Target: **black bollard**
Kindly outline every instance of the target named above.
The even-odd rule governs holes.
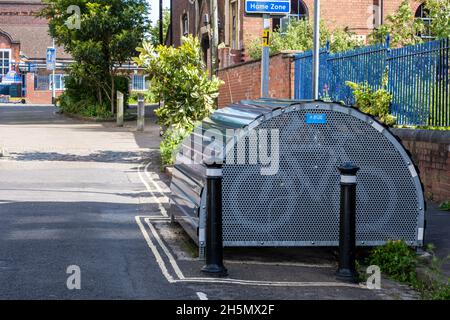
[[[206,260],[206,265],[202,268],[202,272],[212,275],[219,276],[227,276],[227,271],[223,264],[223,251],[222,228],[222,164],[214,163],[205,163],[206,167],[206,184],[207,188],[206,203],[206,213],[207,217],[206,228],[206,246],[205,250]]]
[[[356,235],[356,174],[360,168],[350,163],[346,163],[338,168],[341,175],[340,218],[339,249],[339,267],[336,276],[338,280],[355,283],[357,282],[357,273],[355,265]]]

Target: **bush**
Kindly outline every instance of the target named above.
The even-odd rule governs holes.
[[[391,45],[395,47],[418,44],[424,41],[417,35],[425,29],[423,23],[418,19],[414,19],[414,14],[410,6],[410,0],[403,0],[397,11],[386,18],[386,22],[375,29],[369,36],[369,43],[373,44],[384,43],[388,34],[391,40]]]
[[[347,80],[346,85],[353,89],[353,94],[356,101],[355,106],[363,112],[374,116],[387,125],[391,126],[395,124],[396,119],[393,115],[389,114],[389,110],[392,99],[392,95],[387,90],[387,72],[385,72],[382,82],[382,87],[375,91],[372,88],[367,82],[358,84]]]
[[[163,139],[160,145],[160,151],[162,163],[164,165],[170,165],[174,164],[176,155],[179,150],[180,146],[183,141],[192,131],[194,126],[186,128],[170,128],[166,130],[163,136]]]
[[[393,279],[404,283],[413,284],[417,283],[416,269],[417,263],[415,252],[403,241],[396,240],[398,241],[389,241],[383,246],[377,247],[373,249],[369,258],[368,259],[369,265],[376,265],[380,267],[381,271]]]
[[[111,111],[109,101],[101,101],[96,95],[97,93],[92,85],[90,85],[89,81],[83,80],[77,80],[71,76],[67,76],[65,79],[65,91],[59,98],[59,104],[62,112],[100,119],[110,119],[114,117],[114,115]],[[129,82],[128,77],[122,76],[115,77],[116,88],[124,94],[124,100],[126,104],[128,97],[128,88]]]
[[[300,20],[292,20],[289,24],[285,32],[278,30],[272,33],[271,45],[269,46],[270,54],[274,54],[286,50],[292,50],[305,51],[313,49],[313,26],[309,20],[302,19]],[[347,30],[337,28],[331,33],[324,24],[321,24],[320,43],[321,46],[325,46],[328,39],[330,42],[330,52],[337,52],[349,50],[363,45],[363,43],[353,38],[353,34]],[[248,45],[248,50],[249,54],[252,59],[261,59],[261,39],[256,39]]]
[[[130,94],[128,101],[129,104],[137,104],[138,102],[138,96],[139,94],[143,94],[144,95],[144,99],[146,103],[156,103],[158,102],[158,98],[150,91],[143,91],[145,92],[139,91],[132,91]]]
[[[167,127],[182,128],[189,128],[195,123],[210,115],[215,107],[215,100],[218,96],[218,91],[221,81],[214,75],[210,80],[201,56],[201,52],[199,40],[191,36],[182,38],[182,44],[177,48],[159,45],[155,48],[148,42],[143,42],[143,47],[137,49],[140,53],[139,57],[134,59],[138,64],[146,69],[150,79],[150,91],[164,102],[163,106],[155,111],[160,124]]]

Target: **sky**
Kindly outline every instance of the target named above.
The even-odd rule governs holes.
[[[153,23],[154,23],[158,20],[159,16],[159,0],[147,0],[151,7],[150,14],[150,18]],[[164,8],[170,6],[170,0],[163,0],[163,6]]]

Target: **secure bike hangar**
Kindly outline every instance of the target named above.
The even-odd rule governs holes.
[[[171,214],[198,245],[201,257],[205,246],[206,202],[205,180],[206,170],[202,160],[206,150],[210,152],[215,138],[208,137],[208,131],[221,132],[225,138],[220,156],[224,158],[222,191],[223,219],[223,244],[227,247],[274,246],[280,247],[299,246],[338,246],[339,236],[340,177],[337,167],[346,162],[352,162],[361,168],[357,176],[357,246],[375,246],[384,244],[389,240],[403,240],[412,246],[421,247],[423,243],[425,206],[422,186],[416,169],[408,153],[394,135],[387,128],[370,116],[350,107],[328,102],[261,99],[252,101],[244,101],[216,111],[208,118],[184,141],[173,170],[171,186]],[[261,174],[268,168],[267,164],[254,160],[263,140],[267,146],[276,141],[279,156],[277,168],[272,172]],[[278,132],[277,138],[267,132]],[[257,137],[265,137],[255,140],[255,131]]]

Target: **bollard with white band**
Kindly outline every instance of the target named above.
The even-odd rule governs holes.
[[[338,168],[341,174],[340,183],[341,187],[340,204],[339,254],[339,266],[336,275],[338,280],[355,283],[357,282],[357,273],[355,265],[356,237],[356,188],[357,182],[356,175],[360,168],[350,163],[346,163]]]
[[[144,119],[145,117],[145,103],[144,96],[141,94],[139,94],[138,97],[137,117],[137,131],[144,131],[145,125]]]
[[[211,162],[205,163],[206,167],[206,220],[206,246],[205,250],[206,260],[206,265],[202,268],[202,272],[212,275],[219,276],[227,276],[227,271],[223,263],[223,251],[222,228],[222,163]]]

